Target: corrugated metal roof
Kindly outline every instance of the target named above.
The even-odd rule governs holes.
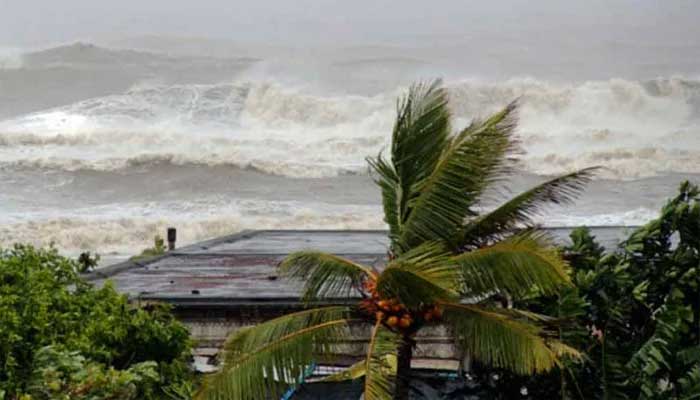
[[[341,255],[365,264],[381,266],[385,260],[388,243],[386,231],[310,230],[286,230],[272,231],[262,230],[243,232],[184,247],[155,258],[127,262],[100,269],[87,275],[87,279],[99,284],[109,278],[119,291],[128,294],[133,298],[163,300],[179,304],[219,305],[269,302],[274,303],[297,302],[299,295],[299,285],[277,277],[276,266],[289,253],[305,249],[313,249]],[[624,233],[621,228],[595,228],[594,232],[605,246],[612,246]],[[571,229],[567,228],[549,229],[553,235],[564,241]]]

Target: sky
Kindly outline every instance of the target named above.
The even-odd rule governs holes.
[[[589,0],[585,1],[533,0],[490,1],[414,0],[391,1],[387,0],[196,0],[0,0],[0,46],[11,47],[37,46],[101,38],[117,38],[142,35],[157,35],[213,38],[278,45],[351,44],[430,44],[435,41],[468,40],[481,36],[541,35],[543,40],[553,36],[565,35],[577,40],[651,41],[662,44],[700,41],[700,2],[692,0],[653,1],[649,0]]]

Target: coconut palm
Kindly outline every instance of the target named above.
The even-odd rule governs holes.
[[[364,359],[328,380],[364,378],[364,400],[404,399],[408,397],[411,360],[417,332],[432,325],[448,326],[456,347],[476,361],[527,375],[547,371],[555,367],[562,356],[579,354],[556,340],[547,328],[553,322],[545,316],[501,306],[494,297],[511,301],[535,294],[553,294],[569,282],[567,267],[544,233],[538,230],[533,219],[547,203],[568,203],[593,176],[590,168],[552,179],[516,196],[488,213],[479,214],[486,189],[507,176],[512,169],[519,149],[514,135],[516,102],[507,105],[504,109],[453,134],[446,90],[439,81],[412,86],[398,104],[389,158],[380,155],[367,161],[381,190],[390,243],[386,265],[378,269],[318,251],[303,251],[291,254],[280,265],[280,273],[303,284],[302,300],[310,307],[232,334],[225,346],[223,369],[206,382],[199,396],[214,399],[247,399],[280,398],[280,394],[316,363],[330,362],[343,344],[365,324],[370,334]],[[313,308],[326,298],[346,298],[351,306],[330,306]]]

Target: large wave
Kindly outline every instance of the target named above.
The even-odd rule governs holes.
[[[238,82],[210,85],[140,86],[122,94],[90,99],[73,104],[0,122],[0,164],[66,169],[118,170],[130,165],[164,161],[179,164],[231,165],[294,177],[325,176],[365,171],[364,157],[376,154],[388,145],[395,109],[395,100],[405,87],[371,96],[327,94],[272,82]],[[522,164],[523,170],[540,174],[551,174],[591,165],[607,166],[606,175],[617,178],[634,178],[668,172],[700,173],[700,82],[681,78],[665,78],[648,81],[615,79],[577,83],[555,83],[532,79],[517,79],[496,83],[471,80],[448,82],[453,111],[460,128],[476,116],[483,116],[517,98],[521,104],[519,132],[525,152]]]

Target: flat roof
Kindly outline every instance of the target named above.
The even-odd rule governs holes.
[[[205,306],[243,304],[259,305],[267,303],[278,305],[284,303],[297,304],[300,294],[300,284],[277,277],[277,265],[287,255],[297,250],[313,249],[344,256],[358,262],[379,267],[384,263],[388,247],[387,231],[339,230],[258,230],[246,231],[180,248],[161,256],[145,259],[128,261],[96,270],[86,275],[86,279],[100,285],[108,279],[112,281],[118,291],[136,299],[165,301],[180,305]],[[605,247],[612,248],[625,236],[625,227],[596,227],[591,229]],[[564,242],[572,228],[547,228],[549,232],[560,241]]]

